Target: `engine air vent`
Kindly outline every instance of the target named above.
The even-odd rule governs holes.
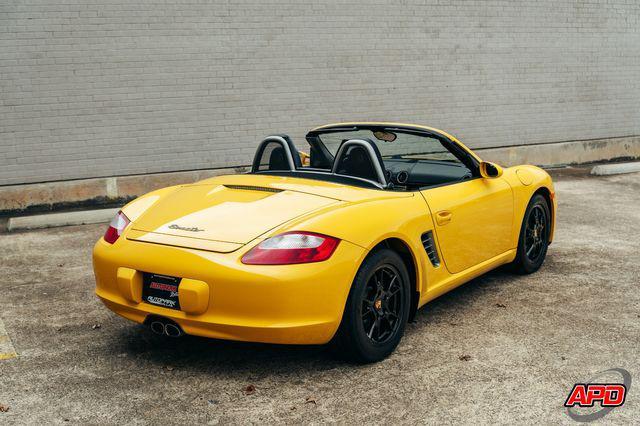
[[[421,240],[425,250],[433,266],[436,267],[440,266],[440,260],[438,254],[433,237],[432,231],[429,231],[421,235]]]
[[[281,192],[284,190],[273,188],[256,186],[244,185],[236,185],[226,184],[225,187],[231,189],[246,190],[259,191],[277,193]]]

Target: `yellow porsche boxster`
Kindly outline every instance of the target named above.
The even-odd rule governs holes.
[[[448,133],[427,127],[402,123],[336,123],[311,130],[306,136],[309,153],[299,152],[287,135],[269,136],[258,145],[250,173],[215,177],[194,183],[164,188],[139,197],[121,209],[93,250],[97,295],[109,309],[130,320],[148,325],[153,332],[176,338],[185,334],[224,339],[287,344],[323,344],[332,341],[350,358],[361,363],[382,360],[398,346],[406,324],[420,306],[467,281],[501,265],[510,264],[517,273],[532,273],[541,267],[553,235],[557,205],[551,178],[543,169],[528,165],[505,168],[483,160]]]

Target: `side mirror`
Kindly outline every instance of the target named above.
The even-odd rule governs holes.
[[[499,165],[485,161],[480,162],[480,173],[483,178],[495,178],[500,177],[503,173],[503,169]]]

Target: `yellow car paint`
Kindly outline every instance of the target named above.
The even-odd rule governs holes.
[[[530,185],[533,181],[533,177],[531,173],[524,168],[517,168],[516,170],[516,174],[521,183],[526,186]]]
[[[513,198],[511,186],[501,178],[493,179],[474,179],[456,184],[427,189],[421,192],[434,215],[439,247],[448,270],[452,273],[457,273],[506,252],[513,247],[511,237],[513,214]]]
[[[555,224],[557,203],[551,179],[545,171],[533,166],[518,166],[504,169],[500,178],[478,178],[412,192],[388,191],[294,177],[249,174],[212,177],[193,184],[165,188],[137,198],[121,210],[132,222],[113,245],[101,239],[95,244],[93,255],[97,294],[107,307],[123,317],[141,323],[151,314],[173,319],[188,334],[224,339],[293,344],[319,344],[329,342],[339,326],[351,285],[361,263],[378,244],[389,241],[406,251],[419,306],[487,271],[510,262],[515,258],[521,224],[528,202],[537,191],[549,198],[551,213],[551,241]],[[313,232],[333,236],[341,240],[334,254],[324,262],[292,265],[245,265],[241,261],[242,256],[266,238],[291,230]],[[144,272],[180,277],[187,283],[180,291],[182,310],[174,310],[141,302],[140,274]],[[431,230],[443,262],[437,267],[429,261],[421,241],[421,234]],[[443,133],[479,161],[479,157],[450,135],[435,129],[415,126]],[[526,174],[528,186],[518,172]]]
[[[210,302],[210,287],[206,282],[187,278],[183,278],[178,289],[181,310],[189,314],[197,315],[206,313]]]
[[[173,319],[189,334],[216,338],[274,343],[325,343],[332,337],[340,322],[344,303],[355,273],[353,259],[364,259],[365,249],[342,240],[332,257],[324,262],[280,267],[241,264],[240,257],[258,241],[254,241],[235,253],[218,253],[127,240],[126,233],[111,246],[101,238],[94,247],[94,267],[96,279],[96,293],[111,310],[124,317],[140,323],[151,313]],[[209,288],[208,309],[203,313],[190,313],[132,301],[128,297],[129,291],[122,293],[117,283],[117,270],[122,267],[172,276],[177,276],[206,283]]]

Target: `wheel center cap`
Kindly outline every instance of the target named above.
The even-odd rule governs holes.
[[[382,309],[382,301],[383,300],[379,299],[374,302],[374,308],[379,311]]]

